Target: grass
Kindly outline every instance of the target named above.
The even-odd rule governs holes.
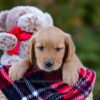
[[[96,83],[94,89],[94,100],[100,100],[100,67],[96,67],[98,68],[93,69],[96,73],[96,77],[97,75],[96,79]]]

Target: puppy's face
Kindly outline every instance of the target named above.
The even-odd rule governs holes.
[[[64,39],[61,37],[56,37],[56,39],[54,35],[48,35],[49,33],[47,34],[46,32],[45,36],[41,36],[41,34],[36,41],[35,45],[34,49],[35,47],[35,54],[37,63],[40,69],[42,69],[46,71],[51,71],[56,70],[61,66],[64,55],[65,49]]]
[[[43,29],[38,32],[31,40],[31,60],[33,61],[35,59],[37,64],[40,69],[44,70],[50,72],[48,71],[53,71],[59,69],[61,66],[65,57],[66,43],[69,41],[67,40],[66,42],[66,37],[64,32],[59,29],[54,27],[50,27],[50,28]]]

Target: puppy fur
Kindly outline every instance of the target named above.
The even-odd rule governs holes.
[[[78,58],[76,54],[75,53],[75,46],[70,35],[69,34],[64,32],[58,28],[56,27],[50,27],[42,29],[39,31],[34,35],[32,37],[30,40],[28,47],[27,54],[27,58],[26,58],[12,66],[9,70],[9,75],[11,79],[15,80],[19,80],[23,75],[29,67],[37,65],[42,70],[50,72],[51,71],[58,70],[61,66],[62,68],[62,77],[64,82],[70,85],[72,85],[77,81],[79,77],[78,73],[78,69],[81,67],[83,67],[85,68]],[[52,65],[53,66],[47,67],[45,63],[47,61],[50,61],[53,62]],[[88,100],[92,100],[92,98],[90,95],[91,99]]]
[[[50,27],[42,29],[34,35],[32,37],[30,40],[28,47],[27,54],[27,58],[24,59],[14,65],[10,68],[9,73],[10,76],[13,80],[20,79],[22,76],[26,71],[29,67],[33,65],[33,66],[36,65],[41,69],[49,72],[52,71],[57,70],[61,67],[62,67],[63,79],[64,82],[72,85],[73,84],[77,81],[79,76],[78,75],[78,69],[79,67],[83,67],[82,63],[79,60],[75,53],[75,47],[71,37],[68,33],[64,33],[63,31],[56,27]],[[55,63],[51,66],[53,67],[46,67],[44,63],[48,60],[52,61]],[[18,67],[15,67],[16,66]]]

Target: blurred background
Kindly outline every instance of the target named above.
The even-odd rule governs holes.
[[[55,25],[60,28],[66,32],[70,33],[72,36],[77,49],[76,52],[81,60],[84,64],[86,66],[89,68],[94,69],[97,75],[97,77],[96,84],[94,90],[94,100],[100,100],[100,0],[0,0],[0,11],[13,8],[13,7],[21,5],[26,5],[35,6],[39,8],[44,11],[48,11],[53,16],[54,22]],[[0,50],[0,55],[2,54]]]

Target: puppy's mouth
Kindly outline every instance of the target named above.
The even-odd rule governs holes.
[[[47,68],[46,66],[42,67],[44,66],[38,68],[40,68],[40,69],[47,72],[51,72],[55,70],[53,67]]]
[[[43,66],[39,66],[39,70],[40,69],[44,71],[49,72],[55,71],[59,69],[58,67],[54,67],[54,66],[47,68],[49,67]]]
[[[47,72],[50,72],[58,70],[60,67],[60,66],[55,65],[55,63],[51,65],[49,63],[49,65],[44,63],[40,64],[41,63],[37,63],[39,69]]]
[[[49,72],[54,71],[54,70],[53,66],[52,68],[48,68],[46,67],[45,66],[44,71]]]

